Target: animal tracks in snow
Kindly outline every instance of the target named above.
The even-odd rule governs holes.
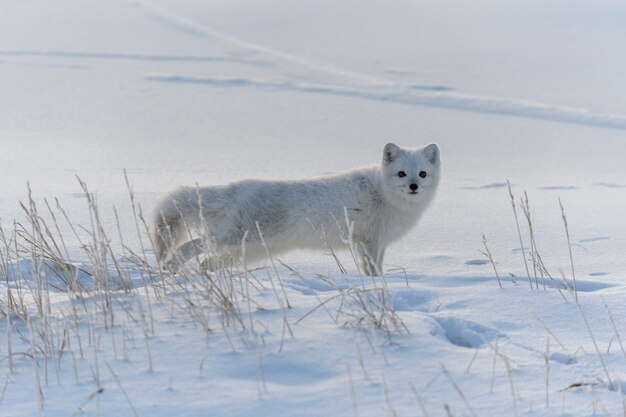
[[[451,344],[461,347],[468,348],[479,348],[497,338],[506,336],[495,329],[484,326],[474,322],[454,317],[433,317],[433,319],[441,328],[445,336]]]
[[[548,186],[543,186],[537,187],[538,190],[557,191],[567,191],[579,189],[578,188],[577,186],[569,185],[546,185]]]
[[[464,260],[464,265],[473,266],[481,266],[486,265],[490,263],[490,261],[486,259],[470,259],[465,261]]]
[[[461,189],[468,190],[481,190],[498,189],[502,189],[507,187],[509,185],[505,182],[492,182],[494,183],[483,184],[485,185],[471,186],[461,187]]]
[[[602,182],[600,183],[596,183],[593,185],[600,187],[602,187],[612,189],[619,189],[626,188],[626,185],[617,183],[612,183]]]
[[[433,312],[438,310],[441,306],[437,298],[436,294],[426,290],[419,290],[408,289],[404,290],[399,290],[394,292],[393,297],[393,306],[396,311],[406,311]]]

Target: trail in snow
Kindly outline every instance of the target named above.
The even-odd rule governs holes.
[[[270,61],[256,58],[251,56],[241,55],[175,55],[153,54],[114,52],[95,52],[73,51],[47,50],[0,50],[0,56],[13,57],[48,57],[63,58],[84,59],[107,60],[148,61],[181,62],[232,62],[241,63],[258,66],[271,66],[274,64]]]
[[[32,67],[46,68],[55,69],[70,69],[72,70],[77,69],[82,70],[92,68],[88,65],[75,64],[55,63],[47,63],[24,61],[0,60],[0,64],[5,65]]]
[[[626,129],[626,115],[595,113],[584,109],[565,107],[514,99],[452,93],[448,92],[449,87],[434,86],[426,89],[397,84],[380,78],[339,68],[331,64],[314,61],[310,59],[276,50],[269,47],[244,40],[218,30],[207,25],[181,16],[167,9],[149,2],[139,1],[135,3],[146,9],[149,16],[172,29],[191,35],[212,38],[274,60],[277,67],[281,63],[296,64],[321,73],[333,76],[333,84],[314,84],[291,81],[274,81],[243,79],[227,79],[188,77],[179,75],[163,76],[150,76],[146,78],[153,81],[194,83],[233,87],[250,87],[277,90],[291,90],[305,92],[330,94],[432,107],[437,107],[474,112],[504,115],[607,128]],[[437,93],[424,92],[424,90],[433,90]]]
[[[201,84],[219,87],[243,87],[274,91],[292,91],[340,96],[412,105],[543,120],[605,128],[626,129],[626,115],[598,113],[582,109],[517,99],[465,94],[455,91],[451,87],[439,85],[403,84],[389,81],[382,78],[340,68],[334,65],[287,53],[262,45],[241,39],[175,13],[163,7],[143,1],[133,3],[143,8],[148,16],[169,28],[189,35],[215,39],[235,48],[237,52],[220,55],[178,55],[119,52],[104,52],[49,50],[0,50],[0,56],[42,58],[52,57],[77,59],[182,62],[234,62],[242,64],[275,68],[278,72],[287,65],[296,65],[324,76],[324,81],[315,83],[288,79],[274,80],[243,78],[223,78],[188,76],[183,74],[147,75],[145,80],[175,83]],[[38,63],[2,62],[6,64],[40,66]],[[55,63],[45,63],[41,66],[60,66]],[[87,68],[71,64],[70,68]]]
[[[358,83],[372,86],[379,85],[394,85],[389,81],[368,75],[340,68],[333,65],[312,60],[308,58],[287,53],[262,45],[244,40],[218,30],[207,25],[181,16],[163,7],[143,1],[139,1],[132,3],[143,7],[150,17],[171,28],[180,32],[196,36],[213,38],[236,47],[270,57],[279,62],[296,64],[314,70],[342,78],[348,83]]]
[[[222,78],[196,77],[180,75],[146,75],[146,79],[151,81],[208,85],[218,87],[245,87],[273,91],[293,91],[341,96],[430,107],[435,107],[481,113],[504,115],[607,128],[626,129],[626,116],[596,113],[581,109],[555,106],[527,101],[484,96],[477,96],[445,91],[441,91],[438,87],[417,89],[410,86],[397,85],[370,87],[347,87],[338,85],[305,83],[288,80],[259,80],[243,78]]]

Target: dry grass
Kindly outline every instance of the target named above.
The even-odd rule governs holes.
[[[130,209],[119,211],[114,208],[115,228],[107,231],[96,196],[81,179],[77,179],[84,195],[87,224],[76,224],[58,200],[38,202],[29,191],[27,200],[22,205],[24,221],[14,222],[11,229],[0,228],[0,277],[7,291],[0,296],[0,315],[6,319],[6,365],[9,372],[16,372],[16,359],[26,357],[30,360],[40,414],[45,415],[46,401],[43,388],[55,380],[60,384],[63,371],[70,367],[76,383],[92,382],[97,389],[75,411],[82,414],[84,407],[98,406],[106,371],[126,400],[131,414],[137,413],[122,383],[108,361],[112,356],[99,353],[106,347],[115,359],[129,360],[129,346],[142,349],[147,372],[158,371],[159,363],[154,362],[151,345],[155,334],[155,311],[168,310],[170,315],[200,328],[209,336],[220,330],[235,351],[243,346],[253,346],[257,353],[259,398],[267,394],[263,359],[267,348],[262,332],[267,329],[255,315],[255,311],[277,309],[283,317],[279,353],[288,338],[294,336],[293,325],[319,309],[324,309],[335,325],[364,328],[383,333],[389,341],[393,334],[409,332],[395,310],[385,277],[362,278],[347,287],[325,277],[306,279],[300,275],[302,282],[318,279],[332,285],[334,293],[315,294],[319,304],[303,317],[294,317],[282,274],[300,274],[281,261],[276,262],[268,246],[264,244],[270,268],[248,269],[245,260],[245,246],[242,241],[242,259],[225,259],[212,248],[206,223],[203,230],[188,230],[189,234],[203,238],[196,255],[174,274],[167,271],[152,256],[153,242],[141,207],[126,175]],[[356,262],[356,246],[350,235],[345,235],[345,243]],[[126,236],[119,223],[134,222],[134,236]],[[337,263],[342,279],[346,277],[346,269],[334,254],[337,248],[329,248]],[[217,261],[215,271],[207,271],[205,259]],[[274,295],[273,300],[261,296],[268,292]],[[130,217],[120,219],[120,212]],[[325,231],[318,230],[323,240]]]

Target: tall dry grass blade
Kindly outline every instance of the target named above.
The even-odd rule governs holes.
[[[576,302],[578,302],[578,297],[576,280],[574,264],[573,260],[572,249],[568,224],[563,205],[559,197],[559,204],[566,233],[570,262],[571,269],[574,288],[574,293]]]
[[[348,378],[350,393],[351,400],[352,404],[353,412],[354,417],[358,417],[359,416],[358,411],[358,405],[357,400],[356,391],[350,366],[346,364],[346,367]]]
[[[486,251],[481,251],[481,252],[490,262],[494,271],[498,284],[500,288],[503,288],[501,282],[496,266],[491,253],[488,247],[487,242],[486,236],[483,233],[482,237],[483,239],[483,243],[485,250]]]
[[[604,297],[601,296],[604,306],[607,312],[608,317],[615,336],[617,338],[620,348],[625,359],[626,359],[626,352],[622,343],[621,338],[611,312],[606,301],[605,302]]]
[[[321,228],[317,226],[307,218],[306,219],[322,240],[330,251],[330,254],[333,258],[339,269],[341,274],[345,274],[347,271],[337,256],[328,238],[328,235],[323,224]]]
[[[132,412],[135,417],[139,417],[137,412],[128,394],[122,385],[119,378],[112,368],[109,364],[105,362],[105,364],[107,367],[110,373],[113,377],[117,385],[123,394]]]
[[[470,412],[473,417],[477,417],[475,412],[469,403],[465,395],[458,384],[454,380],[445,366],[441,363],[440,363],[442,370],[444,374],[451,384],[463,402]]]
[[[540,324],[548,333],[560,346],[563,350],[567,351],[567,349],[564,345],[557,337],[552,331],[541,319],[535,312],[532,312],[533,317],[537,320]]]
[[[524,244],[523,241],[517,213],[514,195],[513,195],[510,182],[507,180],[508,189],[510,197],[516,225],[517,229],[520,246],[520,248],[524,263],[528,279],[531,288],[532,290],[532,283],[529,269],[526,257]]]
[[[283,316],[283,335],[281,339],[281,343],[278,351],[281,352],[284,344],[285,334],[285,330],[287,330],[293,339],[293,332],[287,318],[286,308],[291,308],[288,300],[287,295],[279,275],[269,248],[263,236],[259,223],[255,222],[256,226],[262,246],[263,246],[271,262],[275,274],[283,294],[287,306],[283,305],[283,301],[279,295],[275,284],[269,273],[268,274],[269,279]]]
[[[513,409],[514,413],[514,417],[518,417],[517,400],[516,390],[513,378],[512,370],[508,359],[504,355],[500,354],[499,355],[505,364],[508,379],[511,393]]]
[[[545,374],[545,394],[546,408],[549,408],[549,388],[550,366],[549,362],[550,358],[550,347],[549,338],[547,338],[546,341],[546,351],[544,355],[544,362],[546,371]]]
[[[575,303],[582,318],[586,328],[591,338],[598,357],[602,365],[602,367],[607,378],[609,390],[614,391],[616,388],[613,383],[606,364],[597,344],[597,343],[590,326],[582,307],[579,302]]]
[[[538,277],[537,275],[538,271],[538,264],[536,242],[535,242],[533,222],[532,219],[532,215],[529,203],[528,195],[526,191],[524,191],[524,197],[520,197],[520,205],[527,223],[530,245],[530,253],[533,269],[533,275],[535,282],[535,289],[539,290]]]
[[[421,397],[413,383],[409,383],[410,387],[422,414],[422,417],[430,417],[425,407]]]

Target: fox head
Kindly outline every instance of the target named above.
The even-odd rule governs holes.
[[[385,196],[390,203],[398,202],[402,206],[428,201],[433,196],[438,184],[440,176],[440,152],[438,146],[433,143],[417,149],[403,149],[392,143],[388,143],[383,149],[382,172],[383,189]]]

